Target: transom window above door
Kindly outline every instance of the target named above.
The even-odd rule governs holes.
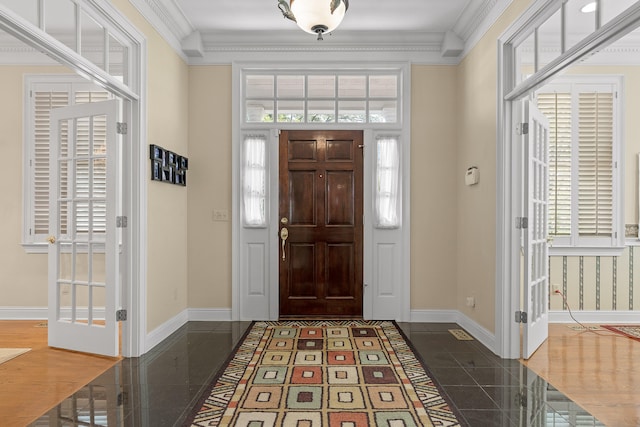
[[[311,123],[315,124],[328,123],[392,123],[396,124],[401,122],[400,99],[400,89],[401,79],[400,74],[395,72],[365,73],[360,72],[352,74],[343,72],[324,71],[316,73],[302,72],[283,73],[279,72],[249,73],[245,74],[243,79],[244,123]]]

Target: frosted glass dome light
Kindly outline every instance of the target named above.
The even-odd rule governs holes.
[[[288,4],[286,0],[279,0],[278,6],[285,18],[292,20],[303,30],[311,34],[318,34],[318,40],[323,40],[323,34],[331,32],[340,25],[348,8],[348,0],[291,0]]]

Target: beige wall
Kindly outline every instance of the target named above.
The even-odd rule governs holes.
[[[147,330],[151,331],[172,318],[187,308],[188,281],[187,266],[187,196],[188,188],[150,180],[149,161],[145,161],[148,183],[147,223],[148,230],[147,309]],[[147,78],[148,100],[148,143],[158,145],[182,155],[189,157],[188,144],[189,133],[188,128],[188,66],[127,0],[111,0],[115,5],[147,38],[148,56],[148,74]],[[190,170],[187,174],[188,184],[191,177]]]
[[[231,102],[232,72],[231,66],[191,66],[189,72],[189,123],[190,135],[189,140],[190,164],[188,190],[188,229],[189,307],[196,308],[231,308],[231,232],[232,140],[231,123],[232,119]],[[213,221],[213,209],[229,211],[229,221]]]
[[[497,106],[496,90],[497,86],[497,38],[529,6],[530,0],[515,0],[511,5],[466,57],[459,66],[458,93],[458,112],[459,134],[456,172],[457,180],[456,193],[458,198],[457,223],[457,304],[454,308],[460,311],[491,332],[495,332],[496,244],[496,174],[497,136],[496,132]],[[471,166],[479,167],[480,183],[468,188],[464,183],[464,171]],[[475,297],[476,308],[467,307],[465,303],[468,296]]]
[[[456,180],[463,172],[458,169],[456,160],[458,119],[456,100],[457,86],[457,66],[422,66],[414,65],[411,69],[411,261],[411,310],[452,309],[456,307],[457,294],[456,289],[456,239],[457,231],[456,216],[458,201],[456,195],[457,189]]]

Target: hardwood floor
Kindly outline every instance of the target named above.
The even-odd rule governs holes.
[[[47,345],[47,327],[38,327],[44,321],[0,321],[0,348],[32,348],[28,352],[0,365],[0,410],[2,426],[11,427],[25,426],[34,421],[48,410],[73,393],[115,364],[119,358],[109,358],[50,348]]]
[[[523,363],[606,425],[614,427],[640,426],[640,342],[600,330],[597,334],[572,330],[566,325],[553,324],[549,329],[549,338],[529,361]],[[0,419],[3,427],[23,427],[34,421],[41,415],[115,364],[117,359],[107,358],[49,348],[46,344],[47,338],[47,327],[36,327],[42,321],[0,321],[0,347],[31,347],[31,351],[0,365]]]
[[[640,342],[605,330],[599,330],[595,332],[577,331],[570,329],[568,325],[552,324],[549,328],[549,338],[525,364],[537,374],[600,420],[605,425],[615,427],[640,426],[640,348]]]

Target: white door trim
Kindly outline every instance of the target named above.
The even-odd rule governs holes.
[[[370,124],[357,124],[305,125],[304,130],[330,129],[363,130],[365,150],[364,163],[364,193],[363,198],[365,219],[363,230],[363,278],[365,285],[371,284],[375,265],[373,250],[367,247],[375,243],[376,235],[397,233],[392,243],[397,264],[394,268],[394,297],[390,302],[396,306],[391,310],[393,320],[410,321],[410,151],[411,147],[410,128],[411,82],[410,63],[388,63],[370,64],[305,62],[301,63],[234,63],[232,73],[232,166],[232,320],[256,320],[262,316],[273,320],[278,318],[279,311],[278,302],[278,216],[278,127],[284,127],[284,123],[244,126],[241,120],[243,112],[242,103],[242,78],[244,70],[261,69],[293,69],[300,70],[325,68],[333,70],[348,66],[350,70],[393,69],[400,69],[402,74],[402,122],[393,127]],[[241,178],[242,168],[241,149],[243,136],[252,133],[268,133],[269,137],[267,182],[269,195],[266,234],[261,241],[251,242],[256,253],[267,265],[263,285],[253,287],[264,301],[258,314],[254,309],[245,314],[242,291],[248,284],[240,282],[250,276],[246,261],[241,257],[246,256],[247,231],[242,225]],[[372,196],[376,133],[397,135],[402,143],[401,159],[402,165],[402,204],[401,208],[402,226],[395,230],[376,229],[373,225],[373,200]],[[373,301],[373,286],[366,286],[363,295],[363,313],[366,318],[376,318]],[[300,128],[293,125],[287,128]],[[384,239],[377,239],[385,243]]]

